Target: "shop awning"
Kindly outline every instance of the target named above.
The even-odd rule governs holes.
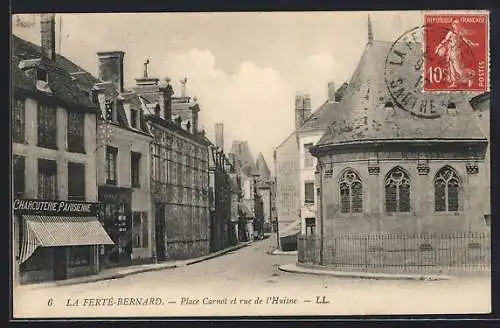
[[[241,216],[248,218],[252,217],[252,213],[246,204],[240,202],[239,204],[238,202],[238,211]]]
[[[297,234],[300,233],[301,229],[301,221],[302,220],[298,219],[288,226],[286,227],[281,231],[279,231],[279,234],[280,238],[283,237],[292,236]]]
[[[35,237],[39,246],[47,247],[62,246],[93,245],[109,245],[114,243],[99,222],[96,217],[69,217],[24,215],[24,219],[26,223],[26,227]]]

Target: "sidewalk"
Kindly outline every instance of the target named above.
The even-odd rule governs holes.
[[[358,272],[334,271],[329,269],[323,268],[308,267],[300,266],[294,263],[279,266],[279,270],[290,273],[304,274],[328,276],[348,278],[370,279],[393,280],[423,280],[427,281],[446,280],[452,279],[450,276],[429,274],[412,274],[380,273]]]
[[[269,254],[271,255],[292,255],[296,256],[298,253],[298,251],[281,251],[280,249],[276,249]]]
[[[52,287],[73,285],[122,278],[131,275],[147,272],[171,269],[194,264],[214,258],[250,245],[252,241],[247,242],[243,242],[237,245],[200,257],[186,260],[170,261],[154,264],[148,264],[124,267],[103,270],[97,274],[58,281],[21,285],[17,287],[26,290],[48,288]]]

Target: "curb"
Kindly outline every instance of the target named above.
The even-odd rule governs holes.
[[[53,287],[57,287],[90,283],[101,281],[112,280],[118,279],[137,274],[170,269],[186,266],[212,259],[247,246],[251,244],[251,242],[247,242],[241,244],[203,257],[190,260],[178,261],[174,261],[177,263],[154,267],[150,267],[133,270],[126,272],[126,267],[123,268],[125,272],[120,272],[107,276],[89,276],[88,278],[77,281],[65,280],[50,283],[26,285],[20,287],[27,290],[41,289]]]
[[[284,251],[273,250],[273,251],[268,253],[269,255],[282,256],[294,256],[298,255],[298,251],[282,252]]]
[[[305,274],[325,276],[330,276],[342,278],[355,278],[364,279],[387,280],[405,280],[428,281],[449,280],[453,278],[451,276],[439,275],[406,274],[375,273],[361,272],[330,271],[326,269],[318,269],[301,267],[294,264],[286,264],[278,267],[280,271],[298,274]]]

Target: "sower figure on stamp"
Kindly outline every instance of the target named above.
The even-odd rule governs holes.
[[[468,30],[462,28],[457,20],[452,21],[452,30],[448,31],[445,37],[436,48],[435,53],[440,56],[445,56],[449,69],[449,75],[451,83],[449,87],[455,87],[459,83],[465,83],[470,87],[473,83],[473,78],[475,74],[474,70],[465,66],[461,58],[461,40],[471,47],[477,47],[479,44],[468,39],[464,36],[468,33]]]

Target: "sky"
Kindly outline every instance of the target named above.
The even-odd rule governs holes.
[[[375,40],[393,41],[407,30],[422,24],[421,12],[253,12],[249,13],[152,13],[62,14],[56,16],[56,51],[97,76],[97,51],[120,50],[125,52],[124,69],[125,87],[135,86],[135,78],[142,77],[144,60],[149,59],[149,77],[171,77],[176,95],[180,94],[180,79],[187,77],[187,94],[197,98],[201,107],[200,124],[206,131],[209,138],[214,141],[214,126],[216,122],[224,123],[225,150],[229,151],[233,140],[247,140],[255,160],[261,151],[273,173],[273,150],[294,130],[294,98],[297,90],[311,95],[313,111],[327,100],[327,83],[333,81],[337,87],[350,80],[367,40],[367,19],[370,14]],[[12,19],[12,33],[34,43],[40,44],[40,32],[39,15],[15,15]],[[18,20],[29,24],[17,24]]]

